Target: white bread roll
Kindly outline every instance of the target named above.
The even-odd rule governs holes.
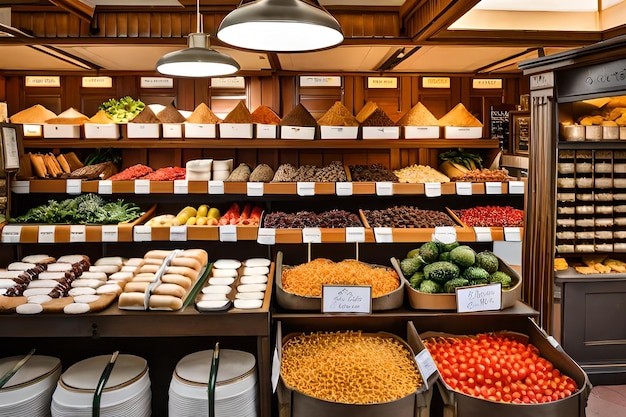
[[[169,295],[174,296],[179,298],[183,298],[186,293],[186,289],[176,284],[170,283],[163,283],[154,288],[151,294],[164,295]]]
[[[107,274],[112,274],[120,271],[121,267],[117,265],[101,265],[97,266],[94,265],[90,266],[89,271],[94,272],[103,272]]]
[[[65,276],[65,272],[54,272],[44,271],[39,274],[39,279],[42,280],[59,280],[64,278]]]
[[[144,297],[145,299],[144,293],[132,292],[125,292],[119,295],[118,304],[119,308],[144,309]]]
[[[146,265],[162,265],[164,261],[164,259],[158,258],[145,258],[141,264],[137,266]]]
[[[107,279],[107,274],[104,272],[96,272],[89,270],[91,271],[86,271],[81,274],[80,278],[83,279],[97,279],[102,281],[106,281],[108,278]]]
[[[144,255],[144,259],[149,258],[151,258],[164,259],[168,257],[172,251],[166,250],[150,250]]]
[[[122,257],[116,256],[114,257],[106,257],[100,258],[93,264],[97,266],[106,265],[115,265],[121,268],[124,264],[124,260]]]
[[[60,257],[57,259],[57,263],[67,263],[71,264],[79,262],[83,260],[89,261],[89,257],[85,255],[77,254],[73,254],[75,255],[64,255]]]
[[[16,278],[23,272],[21,271],[11,271],[1,270],[0,273],[0,279],[11,279]]]
[[[162,295],[154,294],[150,296],[149,305],[150,309],[178,310],[182,307],[183,303],[181,299],[177,297],[169,295]]]
[[[31,281],[28,285],[28,288],[55,288],[58,284],[58,282],[54,280],[44,280],[39,279]]]
[[[52,263],[47,266],[47,271],[50,272],[62,272],[69,271],[73,268],[71,263],[61,262],[54,262],[56,263]]]
[[[189,257],[176,257],[171,260],[170,265],[173,266],[182,266],[191,268],[197,272],[201,270],[203,266],[200,261],[195,258]]]
[[[141,265],[144,261],[144,259],[142,258],[129,258],[124,264],[124,266],[137,266]]]
[[[159,270],[160,266],[161,265],[148,264],[144,264],[138,268],[138,273],[155,273]]]
[[[11,279],[0,278],[0,288],[5,289],[7,289],[12,287],[17,283]]]
[[[32,255],[28,255],[22,258],[22,262],[33,263],[35,264],[40,263],[48,263],[55,262],[55,258],[48,256],[50,255],[42,254],[34,254]]]
[[[191,280],[195,280],[198,276],[198,271],[195,270],[191,268],[184,266],[171,266],[166,268],[166,274],[176,274],[185,276],[191,279]]]
[[[73,281],[72,280],[71,287],[73,288],[86,287],[93,288],[97,288],[103,284],[103,281],[96,279],[77,279]]]
[[[124,290],[126,292],[140,292],[145,293],[150,284],[150,282],[141,282],[133,281],[128,283],[127,283]]]
[[[29,269],[34,268],[36,265],[32,263],[20,262],[11,262],[7,267],[8,270],[13,271],[25,271]]]
[[[197,259],[202,265],[206,265],[208,262],[208,253],[203,249],[186,249],[188,250],[184,250],[180,256],[185,257],[191,257]]]
[[[185,276],[177,274],[171,274],[167,273],[160,278],[163,283],[169,283],[178,285],[182,287],[188,291],[192,284],[192,280]]]

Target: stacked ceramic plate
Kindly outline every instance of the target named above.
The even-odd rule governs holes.
[[[215,417],[256,417],[258,413],[258,393],[255,356],[247,352],[225,349],[219,349],[219,362],[215,392]],[[176,366],[169,389],[169,417],[199,417],[208,415],[208,382],[213,354],[213,350],[208,350],[193,353],[184,357]]]
[[[61,373],[61,363],[59,359],[53,357],[36,355],[31,357],[6,383],[0,390],[0,416],[7,417],[41,417],[50,416],[50,406],[52,394]],[[0,359],[0,377],[12,369],[24,356],[14,356]]]
[[[149,374],[146,360],[137,356],[120,354],[117,359],[104,388],[100,401],[100,417],[149,417],[151,413],[151,395]],[[112,357],[107,354],[86,359],[73,365],[62,374],[52,398],[51,412],[53,417],[91,417],[95,389],[105,368]]]

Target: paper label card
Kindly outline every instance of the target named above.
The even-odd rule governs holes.
[[[363,227],[346,227],[346,232],[345,241],[349,243],[353,243],[358,242],[360,243],[365,242],[365,228]]]
[[[393,194],[393,183],[391,182],[376,182],[376,194],[379,196],[392,196]]]
[[[393,243],[393,233],[392,228],[388,227],[375,227],[374,230],[375,239],[377,243]]]
[[[237,242],[237,226],[235,225],[222,225],[220,226],[219,227],[219,237],[221,242]]]
[[[428,380],[431,375],[438,371],[435,363],[430,353],[426,348],[418,353],[415,357],[416,362],[424,383],[428,390]]]
[[[67,179],[66,182],[66,192],[67,194],[76,195],[81,194],[82,190],[82,180],[78,179]]]
[[[497,283],[498,284],[492,284],[468,287],[460,288],[456,288],[457,313],[468,312],[487,311],[500,310],[501,306],[501,284]]]
[[[434,240],[445,244],[449,244],[454,242],[457,240],[456,231],[455,227],[449,226],[442,226],[438,227],[435,227],[435,231],[433,235]]]
[[[492,195],[502,194],[502,183],[500,182],[486,182],[485,185],[485,193],[488,194],[494,194]]]
[[[55,241],[55,232],[56,226],[52,225],[42,225],[38,227],[38,242],[41,243],[54,243]]]
[[[492,241],[491,228],[489,227],[474,227],[474,230],[477,242],[488,242]]]
[[[138,179],[134,181],[134,190],[135,194],[150,194],[150,180],[146,180]]]
[[[517,242],[521,241],[521,229],[518,227],[504,227],[504,237],[506,241],[513,241]]]
[[[185,225],[182,225],[178,226],[170,226],[170,235],[169,240],[172,241],[187,241],[187,226]]]
[[[338,182],[335,184],[336,190],[336,195],[339,196],[349,196],[353,195],[353,186],[352,182]]]
[[[174,194],[187,194],[189,193],[188,188],[188,181],[186,180],[174,180]]]
[[[267,245],[274,245],[276,241],[276,230],[272,228],[259,228],[257,236],[257,243]]]
[[[208,193],[211,194],[224,194],[224,182],[222,181],[209,181],[208,188]]]
[[[2,231],[2,243],[19,243],[20,241],[22,225],[5,225]]]
[[[459,195],[473,195],[472,184],[471,182],[456,182],[455,184],[456,190],[456,194]]]
[[[297,182],[297,194],[300,196],[314,196],[315,194],[315,182]]]
[[[148,242],[152,240],[152,228],[151,226],[139,225],[140,226],[135,226],[133,229],[133,240],[136,241],[143,241]]]
[[[425,183],[425,195],[428,197],[437,197],[441,196],[441,183],[434,183],[430,182],[432,183]]]
[[[86,240],[86,229],[85,225],[71,225],[70,228],[70,242],[72,243],[76,243],[85,242]]]
[[[343,286],[323,285],[322,292],[322,313],[371,313],[372,309],[371,286]]]
[[[318,228],[303,228],[302,231],[302,237],[303,243],[322,243],[322,239],[321,230]]]
[[[26,194],[30,193],[30,181],[17,180],[12,182],[11,191],[17,194]]]
[[[508,185],[509,194],[524,194],[524,182],[522,181],[510,181],[509,180]]]
[[[247,195],[250,196],[263,196],[264,194],[264,183],[262,182],[248,182],[247,185]]]
[[[117,242],[118,240],[118,226],[116,225],[105,225],[101,226],[101,241],[104,242]]]
[[[100,180],[98,184],[98,194],[108,195],[112,194],[112,181],[110,180]]]

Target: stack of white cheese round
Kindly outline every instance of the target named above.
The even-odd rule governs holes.
[[[199,311],[219,311],[226,310],[233,305],[238,309],[257,309],[262,307],[265,294],[267,288],[270,260],[262,258],[252,258],[242,262],[231,259],[221,259],[214,262],[210,277],[206,285],[196,299],[196,306]]]

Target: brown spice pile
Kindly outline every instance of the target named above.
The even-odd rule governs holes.
[[[376,108],[373,113],[362,122],[362,126],[394,126],[396,125],[392,119],[380,108]]]
[[[420,101],[416,105],[411,108],[408,112],[404,114],[398,122],[398,125],[403,126],[438,126],[438,120]]]
[[[218,124],[221,120],[211,110],[205,103],[200,103],[186,120],[188,123],[203,124]]]
[[[70,108],[61,113],[57,117],[46,120],[46,123],[51,124],[76,124],[81,125],[88,121],[88,117],[71,107]]]
[[[471,127],[482,127],[483,125],[477,118],[472,115],[462,103],[459,103],[451,110],[442,117],[438,122],[440,126],[448,126]]]
[[[141,112],[130,121],[130,123],[142,123],[149,124],[160,123],[160,121],[148,105]]]
[[[291,126],[312,127],[316,127],[317,123],[315,119],[307,109],[300,103],[290,111],[282,120],[280,124],[282,126]]]
[[[318,125],[323,126],[358,126],[359,123],[352,113],[340,102],[335,102],[331,108],[317,121]]]
[[[107,114],[104,110],[99,110],[95,115],[90,118],[88,122],[90,123],[97,124],[113,124],[114,122]]]
[[[235,107],[225,118],[223,123],[252,123],[251,114],[242,99]]]
[[[58,117],[54,112],[37,103],[36,105],[16,113],[9,118],[12,123],[20,123],[24,124],[33,123],[43,123],[52,118]]]
[[[265,105],[261,105],[254,110],[251,114],[252,122],[258,124],[275,125],[279,125],[281,121],[280,117],[271,109]]]
[[[171,104],[169,104],[157,114],[157,117],[161,123],[181,123],[185,122],[185,117]]]

